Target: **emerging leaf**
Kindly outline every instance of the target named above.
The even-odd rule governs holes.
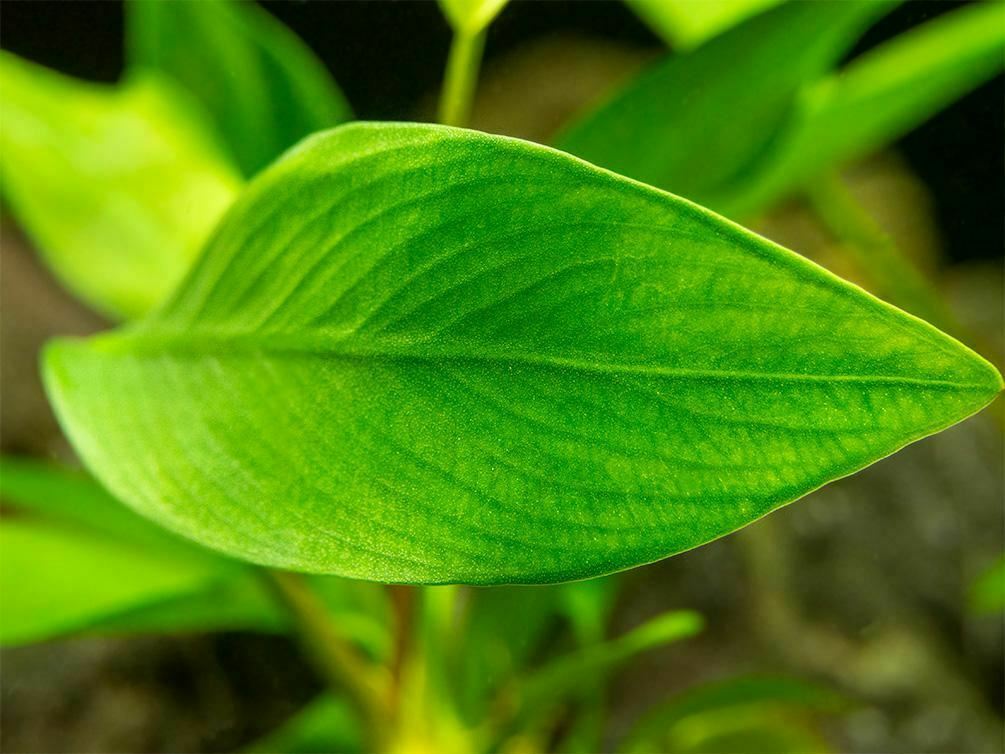
[[[241,181],[217,150],[181,92],[152,77],[140,77],[116,88],[71,79],[0,51],[0,118],[0,173],[3,195],[47,262],[66,285],[101,312],[114,317],[137,317],[163,301],[184,274],[208,233],[235,196]]]
[[[781,0],[626,0],[628,5],[661,37],[671,46],[684,49],[696,46],[746,19],[779,3]]]
[[[476,34],[486,28],[502,10],[509,0],[439,0],[440,6],[451,25],[456,31],[470,35]]]
[[[201,102],[213,118],[222,137],[246,175],[252,175],[306,135],[341,123],[352,117],[348,104],[325,67],[300,38],[253,2],[230,0],[167,1],[161,0],[133,0],[127,4],[128,51],[131,65],[138,70],[150,69],[173,76]]]
[[[85,341],[63,340],[47,348],[46,383],[63,425],[87,464],[123,500],[166,526],[218,549],[261,563],[394,582],[546,582],[588,577],[649,562],[719,537],[815,489],[969,416],[996,397],[1002,381],[992,366],[948,336],[787,251],[687,201],[527,142],[438,126],[359,123],[311,138],[259,177],[231,210],[173,303],[131,328]]]

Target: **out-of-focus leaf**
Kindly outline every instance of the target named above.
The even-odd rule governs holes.
[[[183,540],[137,515],[83,474],[27,459],[5,458],[0,459],[0,498],[10,509],[0,521],[3,548],[0,554],[0,613],[0,644],[24,643],[81,631],[103,634],[235,630],[286,631],[291,623],[251,569]],[[330,577],[312,577],[312,585],[345,635],[381,658],[389,651],[390,612],[382,590],[373,585]]]
[[[162,0],[133,0],[127,4],[129,63],[138,70],[152,69],[173,76],[197,98],[212,115],[222,137],[246,175],[252,175],[306,135],[351,119],[349,106],[323,64],[295,34],[254,3],[231,0],[166,1]]]
[[[438,0],[445,15],[453,28],[458,31],[470,35],[476,34],[488,26],[507,4],[508,0]]]
[[[771,9],[717,37],[690,53],[671,56],[646,70],[603,105],[570,125],[555,141],[560,148],[609,169],[717,209],[716,198],[760,156],[784,124],[799,90],[829,70],[867,27],[895,3],[869,0],[846,0],[842,2],[791,2]]]
[[[1005,608],[1005,556],[992,567],[976,580],[971,589],[970,598],[970,603],[973,610],[978,613],[985,613],[1002,612]]]
[[[173,303],[133,327],[87,340],[57,340],[45,352],[46,385],[64,427],[88,465],[113,492],[140,512],[209,546],[258,563],[392,582],[540,583],[596,575],[648,562],[722,536],[816,488],[965,418],[995,399],[1003,383],[994,367],[955,340],[831,275],[800,257],[690,203],[535,144],[470,131],[421,124],[352,124],[312,138],[260,176],[230,212]]]
[[[361,728],[351,706],[345,700],[325,694],[312,702],[273,732],[256,742],[247,749],[248,754],[318,754],[322,752],[338,752],[346,754],[363,751]]]
[[[628,4],[651,29],[673,47],[681,49],[692,48],[721,33],[754,15],[780,3],[783,0],[627,0]]]
[[[524,669],[540,645],[557,616],[559,587],[533,586],[521,586],[471,590],[463,632],[465,648],[458,666],[460,691],[459,700],[461,714],[472,723],[483,718],[490,695]]]
[[[842,709],[847,703],[837,693],[817,685],[791,678],[750,676],[709,683],[690,690],[659,705],[644,715],[627,736],[619,750],[630,754],[657,751],[695,752],[736,751],[792,753],[826,750],[826,746],[812,727],[808,713],[831,713]],[[745,740],[750,744],[737,747],[737,743]]]
[[[163,80],[143,76],[116,88],[74,80],[0,51],[0,179],[5,200],[50,267],[68,287],[101,312],[114,317],[141,316],[166,298],[189,267],[209,232],[239,190],[240,179],[219,152],[184,94]]]
[[[586,647],[552,661],[538,670],[524,677],[513,689],[519,698],[515,719],[540,716],[568,698],[579,698],[592,691],[598,678],[613,672],[640,653],[693,636],[701,631],[703,624],[701,616],[691,611],[671,611],[656,617],[618,638]]]
[[[781,136],[749,173],[735,182],[735,194],[717,199],[718,206],[734,217],[758,212],[815,175],[881,147],[921,123],[948,104],[1005,68],[1005,3],[989,2],[952,11],[900,36],[854,60],[846,68],[812,86],[798,102]]]

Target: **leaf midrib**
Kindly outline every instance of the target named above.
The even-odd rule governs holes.
[[[616,375],[637,375],[692,380],[747,382],[834,383],[898,385],[992,392],[991,383],[884,374],[824,374],[700,368],[670,365],[621,363],[503,349],[496,351],[473,348],[461,341],[438,346],[403,338],[398,344],[386,338],[383,344],[354,344],[349,341],[358,333],[351,331],[336,333],[330,331],[316,334],[263,333],[155,332],[136,330],[118,334],[111,334],[92,339],[92,346],[111,354],[140,356],[212,357],[293,355],[354,361],[468,362],[509,366],[535,366],[586,373]]]

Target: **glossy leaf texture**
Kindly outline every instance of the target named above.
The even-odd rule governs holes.
[[[714,208],[717,199],[766,150],[787,119],[795,97],[806,86],[831,69],[865,29],[895,3],[870,0],[849,0],[842,2],[790,2],[758,15],[686,54],[669,56],[639,75],[600,106],[575,121],[556,137],[555,144],[564,150],[609,169]]]
[[[655,33],[676,49],[686,49],[695,47],[752,16],[778,4],[783,0],[625,0],[628,4]]]
[[[177,537],[132,512],[84,474],[28,459],[0,458],[0,499],[5,507],[0,524],[0,588],[3,594],[3,620],[0,624],[0,644],[24,644],[81,632],[103,634],[167,633],[225,630],[285,631],[290,628],[289,618],[276,604],[260,576],[247,567]],[[380,591],[369,584],[328,577],[314,577],[311,583],[343,633],[375,656],[385,656],[388,650],[389,608]]]
[[[119,319],[140,316],[164,300],[183,276],[209,232],[240,190],[240,178],[218,151],[194,104],[164,80],[142,76],[116,88],[72,79],[0,51],[0,117],[0,176],[4,200],[54,272],[67,286],[100,312]]]
[[[439,0],[440,5],[450,24],[456,31],[470,35],[479,33],[491,23],[507,4],[508,0]]]
[[[528,142],[439,126],[358,123],[307,140],[255,181],[225,219],[175,300],[136,326],[88,340],[59,340],[45,351],[46,385],[65,429],[90,469],[122,500],[171,529],[239,557],[276,566],[393,582],[548,583],[610,573],[695,547],[974,413],[996,397],[1002,381],[993,367],[957,341],[789,252],[689,202]]]
[[[165,2],[161,0],[132,0],[127,4],[128,58],[133,70],[152,70],[172,76],[195,96],[212,116],[221,137],[246,175],[254,174],[303,137],[315,131],[329,128],[353,117],[344,96],[322,63],[298,36],[254,3],[234,0],[200,0],[196,2]]]
[[[823,172],[881,148],[931,117],[944,107],[1005,69],[1005,4],[990,1],[949,12],[903,34],[856,59],[840,71],[820,80],[802,94],[774,144],[716,203],[731,216],[746,216],[763,209]]]

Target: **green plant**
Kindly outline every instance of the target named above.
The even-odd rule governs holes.
[[[702,620],[690,611],[670,611],[614,639],[605,636],[615,580],[471,590],[457,586],[553,583],[604,576],[702,545],[983,409],[1003,387],[993,365],[913,313],[962,335],[940,298],[844,191],[835,169],[890,141],[1002,68],[1005,26],[1001,4],[976,5],[946,14],[834,70],[860,33],[895,3],[717,2],[682,26],[676,3],[631,2],[657,30],[692,50],[668,56],[562,130],[552,148],[460,128],[469,118],[485,34],[505,0],[442,0],[454,37],[439,111],[444,125],[354,122],[336,84],[300,40],[253,4],[204,2],[130,4],[127,77],[113,88],[75,82],[5,53],[0,58],[3,197],[60,279],[102,313],[128,322],[110,334],[51,342],[42,359],[47,392],[76,451],[97,480],[18,459],[3,462],[0,494],[18,513],[3,524],[3,643],[24,643],[71,633],[240,628],[295,632],[333,688],[258,750],[597,750],[605,744],[603,679],[641,652],[697,634]],[[621,742],[625,750],[711,751],[759,740],[767,750],[803,751],[820,745],[809,711],[834,706],[827,692],[786,680],[742,680],[701,689],[654,710]],[[855,249],[873,283],[910,315],[736,224],[797,192],[808,193],[822,218]],[[546,630],[558,622],[567,628],[566,654],[541,661]],[[523,631],[497,632],[497,618],[519,606]],[[366,582],[435,585],[418,592]],[[79,578],[67,583],[62,561],[73,560]]]

